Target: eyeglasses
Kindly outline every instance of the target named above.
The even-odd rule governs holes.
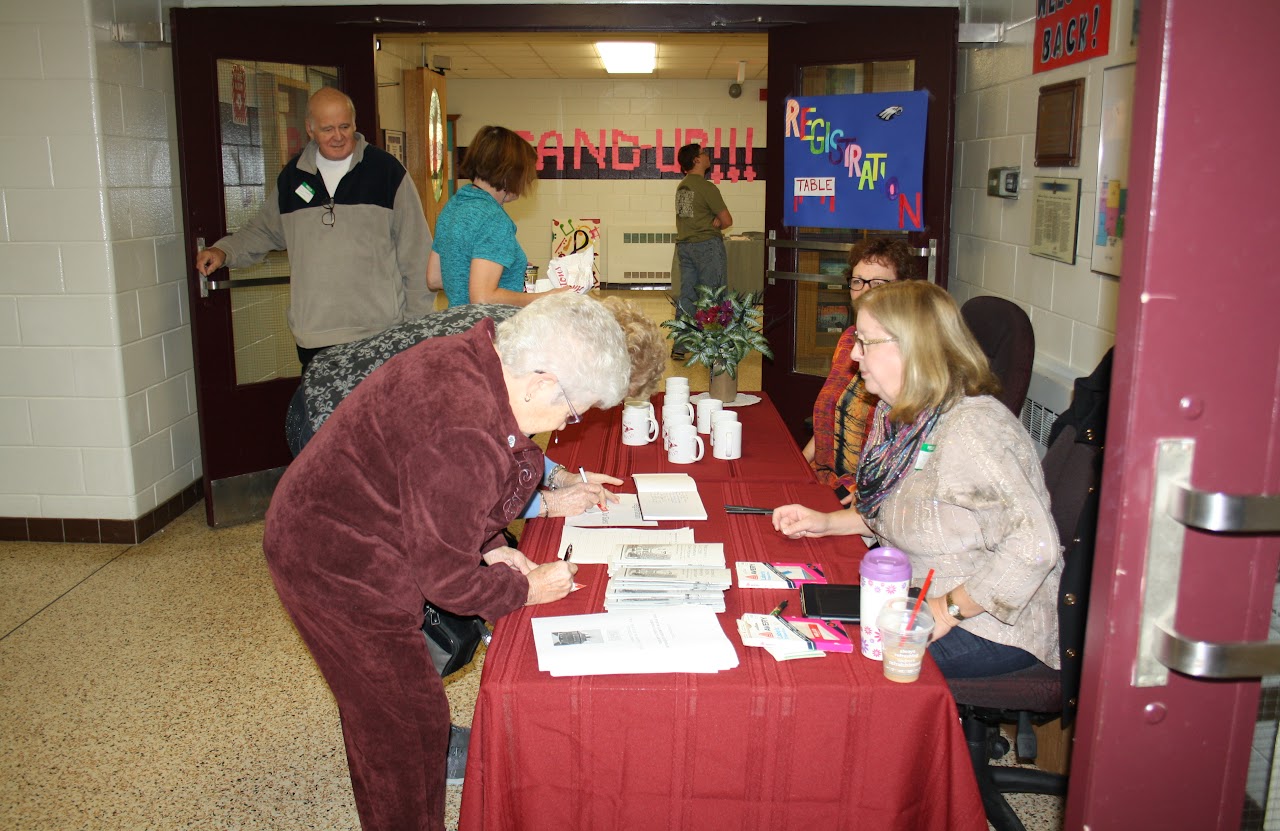
[[[326,212],[322,215],[322,223],[328,227],[333,227],[336,221],[335,208],[335,201],[332,197],[324,207]]]
[[[899,338],[891,337],[869,341],[862,338],[861,335],[855,334],[853,348],[859,349],[865,354],[868,348],[875,345],[887,343],[897,342]]]
[[[566,390],[558,379],[555,379],[569,409],[569,414],[566,418],[566,424],[576,424],[581,422],[581,416],[575,408],[570,400]],[[548,374],[543,370],[534,370],[538,374]]]
[[[849,287],[853,290],[857,291],[861,290],[865,287],[872,288],[876,288],[894,280],[879,278],[866,279],[854,277],[849,280]]]

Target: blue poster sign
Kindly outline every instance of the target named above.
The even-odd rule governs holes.
[[[784,138],[784,225],[791,226],[896,230],[923,230],[923,167],[928,101],[927,90],[845,95],[796,97],[787,99]]]

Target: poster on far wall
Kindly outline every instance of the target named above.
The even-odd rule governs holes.
[[[1103,78],[1096,216],[1097,221],[1091,265],[1091,271],[1120,277],[1125,231],[1125,216],[1129,186],[1128,171],[1132,101],[1135,65],[1129,64],[1105,69]]]
[[[903,92],[794,97],[786,100],[784,140],[783,225],[794,227],[857,228],[880,230],[923,230],[923,164],[929,92],[923,90]]]
[[[1036,36],[1033,46],[1033,73],[1044,72],[1109,54],[1110,30],[1113,0],[1037,0]]]

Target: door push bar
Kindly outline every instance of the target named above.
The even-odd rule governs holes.
[[[832,275],[800,272],[776,271],[776,249],[790,249],[810,251],[848,252],[853,247],[853,243],[845,243],[814,240],[803,240],[797,241],[776,239],[777,231],[770,231],[766,240],[768,251],[767,270],[765,276],[772,283],[778,279],[800,282],[811,282],[823,284],[832,284]],[[937,284],[937,239],[929,239],[926,246],[909,248],[912,254],[927,258],[926,274],[929,282]],[[840,284],[838,288],[846,288]]]
[[[1189,485],[1195,449],[1194,439],[1162,439],[1157,444],[1156,476],[1151,511],[1145,570],[1146,586],[1143,601],[1138,657],[1134,673],[1135,687],[1166,686],[1169,669],[1198,678],[1254,678],[1280,674],[1280,642],[1261,641],[1217,643],[1197,640],[1178,633],[1173,627],[1185,535],[1187,527],[1218,533],[1280,534],[1280,495],[1238,495],[1198,491]]]
[[[226,280],[212,280],[204,275],[199,275],[199,294],[201,299],[207,299],[211,291],[258,286],[289,284],[290,276],[269,277],[250,279]],[[198,237],[197,242],[197,250],[203,250],[206,246],[204,237]]]

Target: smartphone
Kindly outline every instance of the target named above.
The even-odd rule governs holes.
[[[856,623],[860,622],[860,586],[852,584],[822,584],[810,583],[801,585],[801,607],[803,616]]]

